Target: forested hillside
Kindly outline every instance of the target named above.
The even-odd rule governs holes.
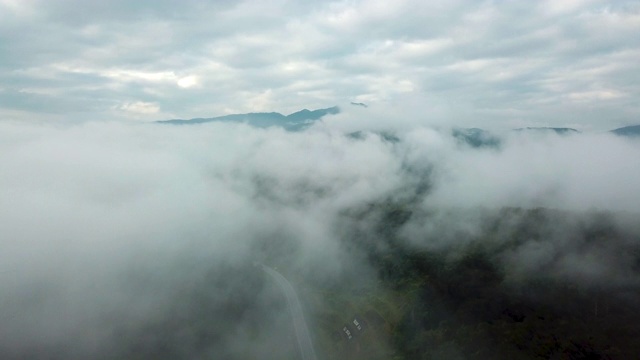
[[[432,214],[413,214],[409,207],[389,204],[372,206],[348,214],[344,246],[362,249],[378,276],[377,282],[364,283],[356,276],[334,287],[310,286],[305,289],[316,307],[312,310],[319,324],[322,348],[329,359],[631,359],[640,353],[640,345],[636,340],[640,330],[640,315],[635,311],[640,295],[636,278],[640,269],[640,251],[638,234],[621,233],[612,217],[602,213],[571,213],[545,209],[528,210],[509,208],[485,214],[481,231],[472,235],[460,233],[455,246],[429,248],[407,243],[402,231],[403,225],[409,218],[436,216]],[[611,256],[612,266],[604,274],[596,275],[597,270],[586,268],[560,271],[558,265],[563,259],[583,256]],[[549,258],[519,260],[545,262],[544,266],[534,269],[513,262],[514,254],[520,249],[548,246],[562,248],[548,254]],[[360,333],[350,322],[355,318],[368,325]],[[379,224],[374,230],[359,226],[373,219]],[[447,236],[452,229],[442,229],[443,234],[433,233],[424,236]],[[355,335],[350,338],[343,335],[344,325]]]

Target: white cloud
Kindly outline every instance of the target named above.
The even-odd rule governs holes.
[[[608,100],[617,99],[625,96],[625,94],[615,90],[596,90],[592,91],[574,92],[567,95],[567,97],[571,100],[579,102],[595,101],[604,100],[604,101]]]
[[[593,3],[602,2],[598,0],[567,0],[559,1],[547,0],[539,4],[543,9],[554,15],[573,12]]]
[[[122,110],[136,114],[148,115],[151,114],[157,114],[160,110],[159,104],[148,102],[138,101],[136,102],[130,102],[122,104],[119,108]]]
[[[116,69],[111,70],[101,71],[99,70],[94,72],[106,77],[113,78],[119,81],[136,81],[161,82],[174,82],[177,78],[174,72],[169,71],[155,72],[138,71],[134,70]],[[81,70],[70,69],[67,71],[79,71]]]
[[[6,12],[5,14],[0,14],[0,18],[8,17],[7,18],[16,16],[25,17],[31,16],[35,13],[35,9],[33,7],[32,1],[26,0],[0,0],[0,8],[4,8]],[[5,15],[9,15],[10,12],[10,17]]]
[[[190,75],[178,79],[177,84],[179,87],[184,88],[190,88],[195,86],[199,84],[198,77],[194,75]]]

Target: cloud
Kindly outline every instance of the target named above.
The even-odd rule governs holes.
[[[146,114],[144,115],[153,114],[157,114],[160,109],[158,104],[145,102],[135,102],[133,103],[126,103],[121,106],[120,109],[129,112],[137,114]]]
[[[187,118],[220,115],[231,109],[238,112],[256,111],[247,95],[269,91],[273,94],[264,108],[285,113],[313,107],[326,107],[358,99],[385,104],[407,96],[448,105],[448,122],[479,127],[486,123],[509,128],[509,123],[543,124],[552,118],[555,125],[582,123],[581,128],[602,130],[635,122],[640,112],[631,100],[639,90],[634,79],[638,46],[638,10],[633,1],[608,4],[597,1],[553,2],[533,4],[476,2],[424,2],[408,0],[394,3],[334,1],[320,4],[303,4],[287,1],[263,3],[253,1],[205,3],[193,0],[176,8],[173,2],[131,4],[119,1],[99,5],[62,1],[6,2],[1,5],[8,9],[0,27],[1,46],[5,56],[0,63],[0,80],[15,94],[36,84],[41,92],[55,93],[50,102],[69,102],[73,95],[64,91],[70,86],[84,92],[89,112],[67,111],[75,121],[133,116],[126,113],[114,114],[110,109],[124,101],[155,102],[164,110],[159,116]],[[625,94],[629,96],[591,104],[588,110],[576,105],[566,96],[586,90]],[[50,104],[32,109],[31,119],[52,113]],[[197,86],[189,85],[189,97],[181,94],[192,76],[198,79]],[[152,76],[163,74],[164,82]]]
[[[442,159],[442,166],[450,170],[442,173],[442,183],[433,195],[431,201],[458,206],[536,206],[566,209],[610,209],[630,211],[638,211],[635,185],[629,181],[637,176],[635,160],[627,155],[639,152],[638,143],[622,141],[610,135],[582,135],[569,137],[553,136],[530,139],[528,135],[514,134],[502,152],[479,152],[459,153]],[[593,152],[594,145],[600,149],[597,154]]]
[[[321,283],[376,280],[366,255],[349,245],[349,212],[387,202],[415,204],[415,215],[398,234],[418,248],[459,248],[479,233],[486,215],[505,207],[548,207],[580,214],[590,209],[638,214],[639,143],[607,135],[577,135],[568,137],[516,133],[508,137],[502,149],[471,149],[458,143],[443,129],[424,128],[411,121],[396,127],[393,141],[368,131],[357,137],[345,135],[347,125],[365,121],[375,106],[344,112],[343,123],[329,118],[304,132],[292,133],[276,128],[258,129],[243,124],[213,123],[194,126],[169,126],[116,122],[93,122],[66,126],[7,121],[0,123],[0,224],[2,252],[0,256],[1,318],[0,352],[9,356],[28,355],[35,357],[57,348],[65,358],[84,358],[97,353],[124,356],[135,349],[151,355],[157,340],[188,358],[212,353],[238,359],[269,348],[288,353],[280,333],[289,329],[286,310],[253,263],[276,265],[296,278]],[[599,249],[565,234],[579,234],[580,226],[563,221],[551,237],[559,242],[528,243],[500,254],[500,264],[514,268],[513,279],[545,270],[562,278],[625,284],[636,280],[625,268],[632,259],[607,267],[620,245],[617,241]],[[376,219],[364,219],[362,231],[371,231],[370,246],[377,246]],[[203,319],[207,319],[207,342],[198,345],[193,339]],[[146,111],[156,105],[130,103],[128,108]],[[375,121],[383,130],[387,114],[383,111]],[[559,254],[553,263],[546,261],[546,254]]]
[[[261,273],[251,265],[253,261],[296,263],[327,269],[326,274],[338,274],[341,262],[337,259],[333,268],[326,268],[326,259],[341,258],[330,227],[339,209],[377,197],[398,185],[399,179],[386,145],[374,139],[356,143],[347,138],[321,133],[295,135],[278,130],[258,130],[242,125],[215,124],[205,128],[186,128],[96,123],[65,128],[3,123],[0,183],[3,187],[0,226],[4,234],[0,282],[4,288],[0,350],[5,354],[35,352],[59,345],[72,358],[109,350],[109,344],[127,345],[113,338],[114,331],[140,331],[137,326],[164,320],[163,310],[175,296],[174,287],[181,282],[192,283],[211,270],[211,281],[221,281],[230,274],[219,269],[224,263],[253,279]],[[247,290],[236,281],[210,296],[223,310],[225,295]],[[287,261],[271,246],[283,241],[287,246]],[[212,340],[211,346],[222,348],[221,340]],[[142,276],[146,291],[136,281]]]
[[[177,81],[177,85],[182,88],[189,88],[197,85],[198,83],[198,78],[193,75],[189,75],[191,76],[186,76],[181,78]]]

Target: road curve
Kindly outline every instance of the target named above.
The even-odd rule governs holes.
[[[262,269],[274,279],[285,295],[292,318],[295,333],[301,357],[304,360],[317,360],[310,334],[305,320],[300,302],[294,289],[287,279],[275,270],[264,265],[262,265]]]

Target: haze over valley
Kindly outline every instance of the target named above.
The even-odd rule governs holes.
[[[556,311],[563,317],[569,303],[584,301],[590,314],[592,292],[607,306],[588,326],[608,321],[631,321],[614,314],[628,311],[638,291],[638,239],[640,141],[611,134],[508,133],[499,147],[474,147],[448,133],[425,127],[394,132],[392,136],[363,130],[358,136],[332,127],[340,115],[332,115],[303,131],[291,132],[278,127],[258,128],[247,124],[222,122],[183,126],[152,124],[93,123],[64,127],[2,123],[2,262],[2,357],[61,358],[105,357],[179,358],[190,357],[233,358],[296,358],[297,350],[284,297],[257,264],[277,268],[300,292],[319,356],[341,358],[346,352],[368,358],[407,354],[406,337],[437,329],[438,320],[474,316],[474,310],[459,307],[459,301],[484,301],[489,289],[509,301],[526,302],[525,316]],[[353,315],[372,323],[359,351],[337,335]],[[491,268],[479,268],[492,276],[491,282],[448,272],[469,256],[486,256]],[[615,357],[606,332],[603,344],[591,344],[587,330],[583,338],[568,340],[601,354]],[[482,354],[512,351],[495,344],[498,334],[481,329]],[[445,337],[440,345],[465,357],[469,345]],[[455,299],[443,285],[457,287],[460,281],[479,284],[465,285]],[[618,346],[631,345],[631,333],[615,336]],[[480,315],[504,317],[509,304]],[[399,329],[408,326],[415,329],[398,339]],[[564,295],[554,294],[567,286],[576,290]],[[415,316],[423,316],[429,327],[414,322]]]

